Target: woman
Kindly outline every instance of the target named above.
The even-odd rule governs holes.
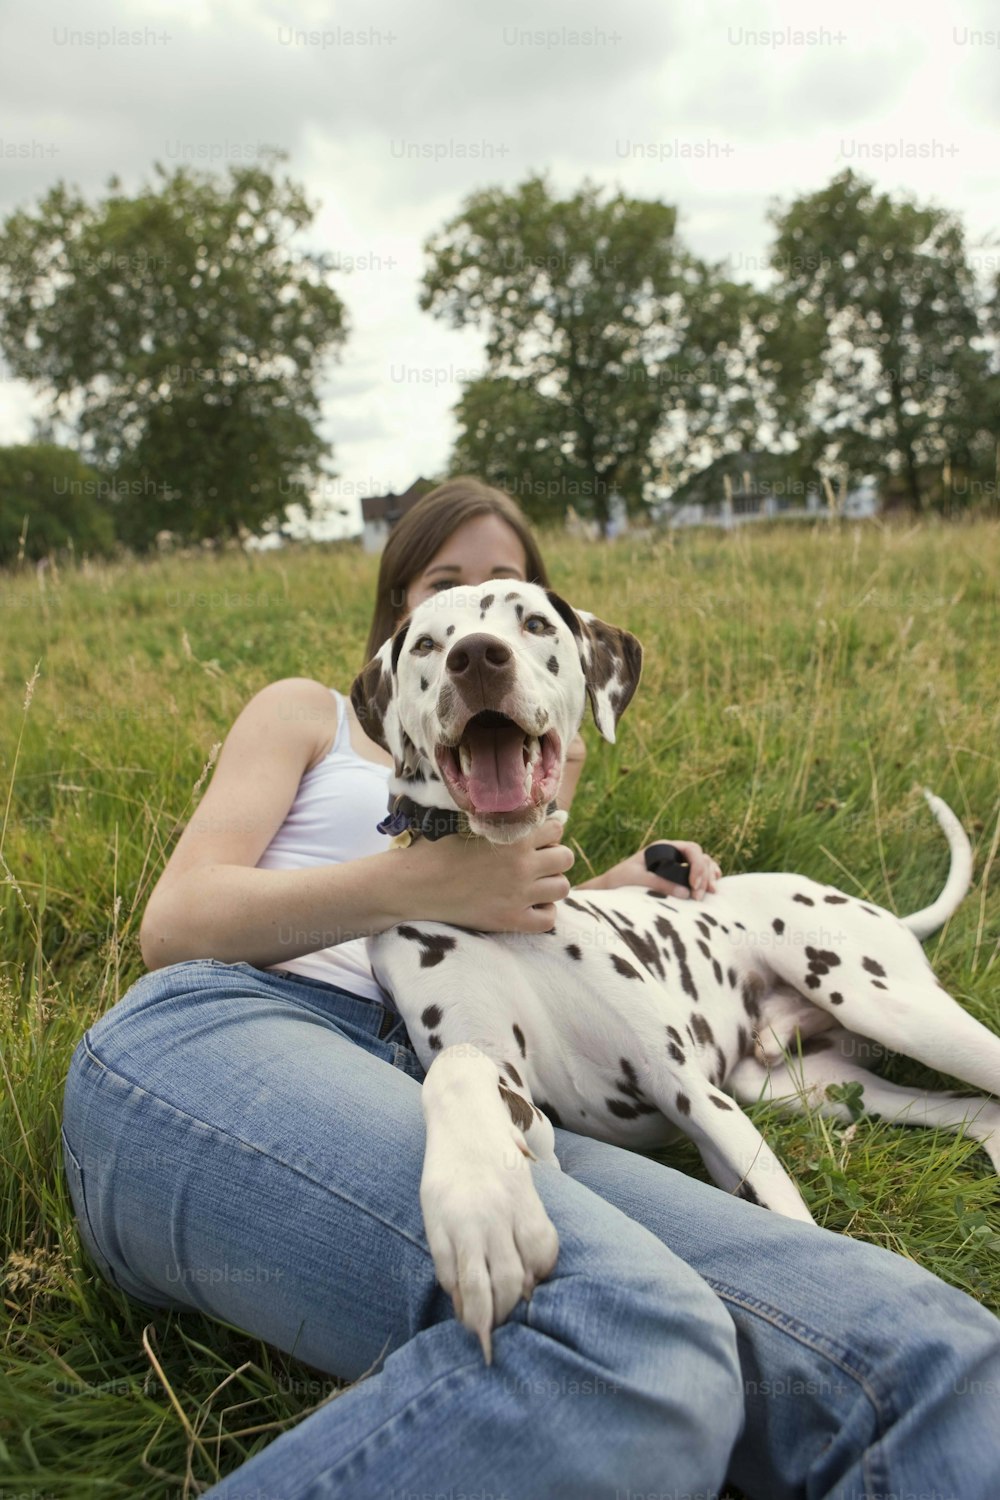
[[[83,1240],[108,1281],[147,1305],[201,1309],[347,1381],[366,1376],[210,1490],[217,1499],[449,1493],[543,1497],[714,1495],[727,1476],[751,1497],[937,1494],[968,1500],[994,1495],[1000,1458],[991,1392],[1000,1388],[1000,1324],[969,1298],[894,1254],[773,1215],[635,1154],[557,1129],[561,1171],[533,1169],[561,1248],[554,1271],[494,1334],[491,1367],[434,1278],[418,1200],[424,1136],[418,1063],[403,1025],[372,981],[363,938],[408,917],[434,918],[486,930],[547,930],[574,859],[553,819],[513,846],[422,840],[387,857],[375,826],[385,812],[389,758],[367,738],[344,693],[295,677],[267,685],[247,704],[230,730],[209,787],[173,852],[145,911],[140,940],[149,971],[80,1040],[66,1082],[63,1139],[67,1174]],[[499,577],[548,581],[534,542],[510,497],[465,478],[438,487],[396,526],[383,555],[368,657],[415,604],[437,589]],[[646,873],[640,851],[587,885],[647,884],[683,894]],[[695,895],[713,887],[719,867],[694,844],[687,844]],[[576,741],[558,799],[567,807],[583,761]]]

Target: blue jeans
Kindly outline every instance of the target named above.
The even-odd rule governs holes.
[[[496,1333],[490,1368],[436,1282],[417,1201],[425,1135],[418,1091],[424,1073],[395,1012],[317,981],[204,959],[145,974],[79,1041],[66,1079],[62,1137],[68,1182],[83,1241],[105,1279],[130,1296],[158,1308],[201,1309],[345,1381],[358,1380],[211,1489],[212,1500],[467,1495],[525,1500],[715,1497],[727,1477],[755,1500],[821,1496],[849,1500],[994,1500],[1000,1492],[1000,1322],[971,1299],[896,1254],[766,1212],[637,1154],[556,1129],[562,1171],[536,1164],[536,1186],[561,1239],[556,1270]]]

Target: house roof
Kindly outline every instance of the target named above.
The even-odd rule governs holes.
[[[390,526],[411,508],[432,486],[431,482],[419,476],[403,493],[398,495],[393,492],[378,496],[367,496],[362,498],[362,517],[365,522],[381,520],[386,520]]]
[[[691,476],[674,490],[669,499],[675,506],[693,503],[722,504],[725,492],[723,475],[729,477],[734,499],[757,493],[759,488],[769,482],[775,493],[784,493],[790,479],[797,477],[795,466],[798,455],[786,455],[760,450],[750,450],[720,456],[704,468]]]

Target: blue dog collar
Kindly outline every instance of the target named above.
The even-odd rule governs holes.
[[[400,837],[408,832],[413,836],[421,835],[431,841],[436,841],[445,836],[469,831],[466,814],[457,810],[426,807],[418,804],[405,794],[390,797],[388,814],[377,826],[377,831],[390,837]],[[557,810],[554,799],[546,811],[550,815]]]

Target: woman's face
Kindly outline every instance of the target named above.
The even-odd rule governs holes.
[[[527,560],[523,546],[516,533],[502,518],[493,513],[468,520],[455,530],[419,575],[412,579],[407,589],[405,610],[400,612],[399,619],[433,594],[458,585],[472,586],[494,578],[508,578],[526,581]]]

